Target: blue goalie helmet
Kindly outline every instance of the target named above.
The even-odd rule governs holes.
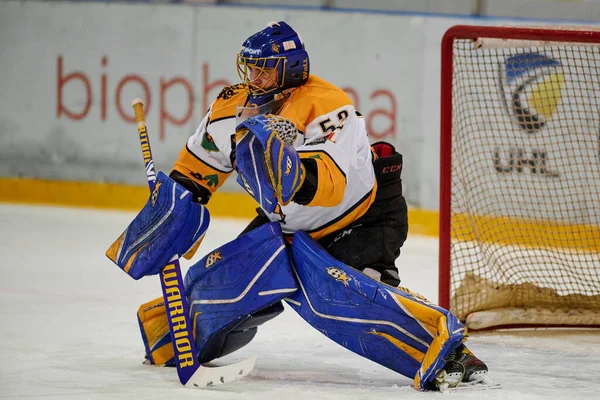
[[[267,27],[245,40],[237,57],[237,67],[240,78],[244,83],[249,96],[249,100],[252,105],[260,106],[274,99],[275,94],[280,93],[288,89],[301,86],[307,82],[309,75],[309,58],[304,46],[303,41],[297,32],[286,23],[282,22],[270,22]]]

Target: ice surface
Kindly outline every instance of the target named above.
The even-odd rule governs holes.
[[[310,327],[290,309],[260,328],[257,337],[245,348],[219,361],[225,363],[239,360],[254,354],[258,356],[256,369],[245,380],[209,389],[185,389],[180,384],[175,370],[142,365],[143,349],[135,315],[139,304],[161,295],[158,278],[131,279],[103,256],[105,251],[132,219],[134,213],[10,205],[0,205],[0,399],[209,399],[272,400],[355,399],[396,400],[433,398],[456,399],[600,399],[600,331],[534,331],[473,334],[469,341],[471,349],[488,364],[492,376],[504,386],[501,390],[453,394],[419,393],[412,388],[412,381],[345,350]],[[437,297],[437,240],[410,236],[398,261],[403,285],[436,301]],[[235,237],[246,222],[215,218],[195,259]],[[182,260],[184,271],[192,263]]]

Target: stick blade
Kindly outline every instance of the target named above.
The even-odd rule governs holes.
[[[254,368],[256,360],[256,356],[252,356],[252,357],[234,364],[216,367],[210,367],[200,366],[185,384],[186,387],[193,387],[202,388],[220,385],[241,379],[249,374]]]

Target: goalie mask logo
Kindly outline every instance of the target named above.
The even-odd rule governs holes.
[[[351,278],[347,276],[347,274],[338,268],[336,267],[330,267],[325,271],[332,277],[337,281],[342,282],[346,288],[347,287],[349,286],[349,281],[351,281]]]
[[[509,113],[517,122],[521,130],[531,134],[535,133],[544,128],[547,123],[556,112],[561,100],[561,93],[565,83],[565,76],[562,72],[562,66],[560,62],[539,53],[523,53],[505,58],[505,63],[500,65],[500,81],[506,107]]]

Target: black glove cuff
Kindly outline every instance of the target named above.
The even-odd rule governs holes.
[[[193,194],[195,201],[201,204],[207,204],[211,196],[211,192],[207,189],[193,180],[177,170],[173,170],[168,176]]]
[[[313,199],[315,195],[317,190],[318,180],[318,169],[317,164],[315,160],[311,158],[302,158],[301,162],[305,169],[306,174],[305,179],[302,185],[298,191],[294,196],[292,201],[298,204],[302,205],[306,205],[310,203]]]

